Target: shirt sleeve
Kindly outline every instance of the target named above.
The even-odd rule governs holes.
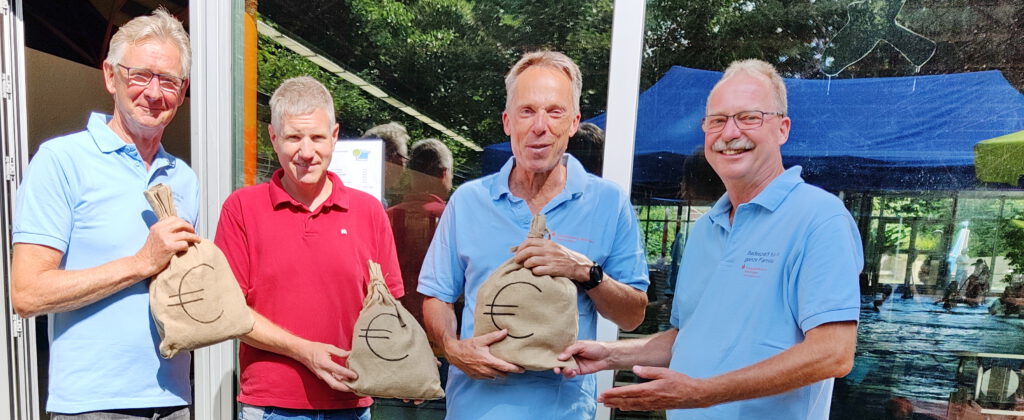
[[[58,153],[44,143],[29,164],[17,193],[13,231],[13,242],[37,244],[53,248],[63,253],[67,252],[74,223],[73,210],[77,201],[77,177],[72,168],[65,167]]]
[[[214,242],[224,254],[243,293],[247,296],[251,289],[251,281],[250,277],[251,269],[250,255],[244,220],[242,213],[241,201],[237,192],[230,195],[222,206],[215,237]]]
[[[826,323],[859,320],[859,286],[858,277],[863,265],[863,253],[860,237],[852,218],[846,214],[831,216],[811,231],[804,246],[791,287],[791,294],[795,294],[792,301],[797,303],[794,314],[801,328],[804,332]]]
[[[443,212],[421,268],[417,291],[427,296],[433,297],[448,303],[453,303],[462,295],[465,281],[465,267],[458,256],[456,234],[457,224],[456,209],[458,205],[457,193],[451,199]]]
[[[649,273],[645,253],[645,248],[642,241],[636,215],[627,199],[620,201],[616,232],[613,245],[608,257],[601,264],[605,272],[614,279],[641,291],[646,291],[649,286]]]

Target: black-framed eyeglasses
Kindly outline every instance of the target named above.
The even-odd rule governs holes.
[[[172,75],[167,74],[155,73],[147,69],[141,68],[130,67],[119,64],[117,65],[127,71],[127,76],[128,84],[134,86],[148,86],[153,78],[156,77],[161,90],[172,93],[179,93],[185,82],[185,79]]]
[[[784,116],[784,113],[776,112],[766,112],[754,110],[750,111],[744,111],[731,115],[708,115],[703,118],[701,128],[706,133],[714,133],[722,131],[725,127],[729,119],[733,118],[738,128],[742,130],[746,130],[758,128],[762,126],[765,118],[770,115],[780,116]]]

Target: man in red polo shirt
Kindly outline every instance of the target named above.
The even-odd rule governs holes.
[[[405,194],[402,203],[387,208],[387,213],[390,219],[398,252],[398,256],[406,293],[400,303],[423,325],[423,305],[424,295],[416,291],[421,267],[452,187],[453,173],[453,157],[449,149],[439,140],[429,138],[417,141],[412,147],[407,168],[410,181],[410,192]]]
[[[243,420],[273,418],[367,420],[372,399],[352,394],[342,381],[356,379],[356,374],[344,366],[351,347],[352,330],[366,294],[368,260],[379,262],[393,296],[401,297],[404,291],[389,220],[380,202],[370,195],[344,186],[339,178],[328,170],[338,132],[331,95],[318,81],[305,76],[284,81],[271,98],[270,138],[282,168],[274,173],[270,182],[237,190],[224,202],[215,241],[224,252],[257,320],[252,332],[242,338],[239,354],[242,413]]]

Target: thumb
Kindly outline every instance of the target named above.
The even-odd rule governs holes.
[[[475,338],[479,344],[484,346],[488,346],[496,342],[500,341],[506,337],[508,333],[508,329],[501,329],[503,330],[494,331],[480,336]]]
[[[646,379],[662,379],[666,373],[669,369],[660,367],[644,366],[640,366],[638,365],[633,367],[633,371],[638,377]]]

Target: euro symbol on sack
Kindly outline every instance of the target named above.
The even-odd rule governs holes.
[[[494,317],[499,316],[516,316],[516,312],[497,312],[498,308],[510,308],[508,310],[519,308],[519,305],[499,304],[498,301],[499,296],[508,288],[515,285],[527,285],[533,288],[539,293],[544,293],[541,289],[532,283],[519,281],[508,284],[499,289],[492,299],[492,302],[486,305],[491,310],[488,312],[484,312],[484,315],[490,315],[493,325],[500,330],[505,328],[498,325],[497,321]],[[513,334],[511,330],[508,331],[508,337],[519,339],[523,339],[528,338],[534,335],[534,333],[518,336]]]
[[[371,343],[370,338],[376,339],[391,340],[390,336],[393,332],[390,330],[382,328],[373,328],[375,322],[382,316],[389,316],[402,323],[401,319],[397,315],[389,313],[381,313],[376,316],[368,323],[366,328],[361,329],[362,333],[363,334],[358,336],[365,339],[367,347],[374,355],[383,360],[395,362],[396,361],[400,361],[408,357],[408,353],[400,357],[394,358],[395,357],[389,358],[378,353]],[[375,333],[378,335],[371,335],[371,333]],[[387,336],[381,333],[387,333]]]
[[[199,288],[189,291],[182,292],[187,279],[195,272],[198,275],[200,269],[204,269],[209,271],[213,271],[213,267],[207,264],[200,264],[185,272],[179,281],[178,290],[178,294],[169,296],[170,300],[177,298],[178,303],[169,304],[168,307],[180,306],[187,316],[197,322],[205,324],[210,324],[215,322],[220,319],[224,312],[223,309],[213,319],[207,320],[200,319],[195,315],[189,312],[187,305],[199,302],[206,299],[198,294],[204,292],[205,289]],[[192,299],[186,301],[185,299]]]

